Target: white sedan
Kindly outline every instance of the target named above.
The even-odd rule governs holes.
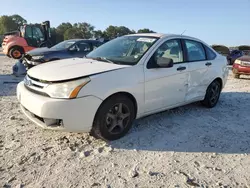
[[[117,38],[99,47],[90,53],[84,58],[79,58],[55,61],[50,63],[39,65],[29,70],[23,82],[19,83],[17,89],[17,97],[21,105],[22,110],[27,117],[39,126],[49,129],[64,130],[75,132],[89,132],[98,137],[107,140],[113,140],[118,139],[125,135],[131,127],[134,119],[197,101],[201,101],[206,106],[210,108],[216,105],[220,96],[221,91],[225,84],[228,76],[227,62],[226,58],[220,55],[202,41],[188,36],[159,34],[139,34],[129,35]]]

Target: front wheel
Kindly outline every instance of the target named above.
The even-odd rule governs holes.
[[[203,105],[209,108],[213,108],[217,103],[219,99],[222,87],[220,82],[218,80],[214,80],[208,87],[206,93],[205,98],[202,102]]]
[[[111,97],[105,101],[103,103],[98,110],[94,120],[93,127],[91,132],[93,136],[104,139],[105,140],[115,140],[120,138],[124,136],[130,129],[132,125],[132,123],[135,118],[135,108],[133,102],[127,97],[123,95],[116,95],[112,97]]]

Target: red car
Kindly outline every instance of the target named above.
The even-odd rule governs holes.
[[[246,55],[241,57],[237,59],[236,59],[233,65],[233,70],[232,68],[234,75],[235,78],[240,78],[240,75],[250,75],[250,56],[248,55]]]

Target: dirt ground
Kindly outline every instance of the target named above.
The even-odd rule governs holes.
[[[219,103],[214,109],[203,108],[199,103],[186,106],[167,111],[138,120],[134,124],[133,128],[128,135],[117,141],[107,143],[95,139],[87,134],[81,134],[50,131],[43,130],[32,123],[21,112],[15,94],[16,84],[20,79],[10,76],[14,61],[0,54],[0,186],[8,188],[16,187],[47,188],[100,187],[104,188],[141,187],[150,187],[154,188],[165,187],[250,187],[250,114],[250,76],[239,80],[235,79],[230,76],[221,96]]]

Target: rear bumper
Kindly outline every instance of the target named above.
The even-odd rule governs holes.
[[[241,74],[250,75],[250,66],[244,66],[237,64],[233,64],[233,73],[236,74]]]
[[[37,94],[30,91],[25,87],[23,81],[17,85],[17,98],[21,105],[21,108],[23,112],[31,121],[45,129],[61,130],[65,131],[80,132],[88,132],[91,130],[93,122],[96,112],[101,104],[102,100],[93,96],[88,96],[80,98],[72,99],[55,99]]]

